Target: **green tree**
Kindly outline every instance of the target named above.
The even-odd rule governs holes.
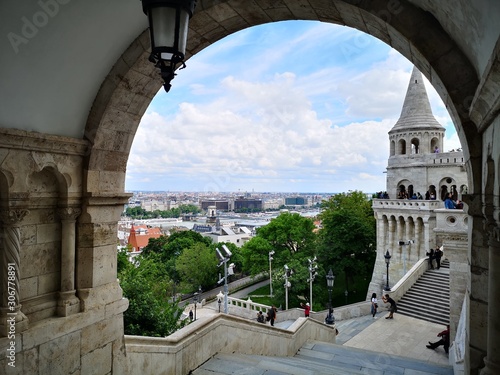
[[[150,239],[147,246],[143,248],[142,255],[146,257],[152,253],[160,254],[160,261],[164,268],[166,273],[175,283],[179,283],[182,281],[176,266],[176,262],[179,256],[183,253],[184,249],[190,248],[197,243],[201,243],[207,246],[211,243],[211,239],[193,231],[180,231],[172,233],[170,236],[161,236],[155,239]]]
[[[182,286],[187,290],[196,290],[200,286],[204,289],[210,289],[217,281],[217,266],[218,262],[214,250],[204,243],[198,242],[190,247],[184,249],[181,255],[177,258],[176,267],[182,281]]]
[[[293,272],[289,280],[291,287],[289,291],[289,307],[299,305],[299,299],[309,296],[309,285],[307,281],[309,275],[308,266],[308,259],[314,256],[316,244],[315,226],[312,219],[304,217],[297,213],[290,213],[286,212],[273,219],[265,226],[258,229],[255,237],[242,247],[242,252],[245,270],[253,274],[269,270],[269,251],[275,250],[272,264],[273,290],[277,300],[283,305],[285,300],[284,277],[284,269],[285,263]]]
[[[122,266],[118,275],[123,292],[124,297],[128,298],[129,302],[129,307],[124,313],[124,326],[125,334],[148,336],[156,336],[160,337],[169,335],[184,325],[185,323],[179,320],[182,310],[175,301],[173,303],[169,297],[172,295],[173,286],[170,280],[166,275],[160,262],[158,254],[154,254],[147,257],[137,256],[137,265]]]
[[[269,261],[269,254],[273,249],[270,243],[264,238],[259,236],[256,236],[252,238],[241,247],[242,265],[243,270],[248,273],[254,276],[268,269]]]
[[[319,235],[319,251],[320,263],[324,265],[326,274],[327,268],[332,267],[334,273],[338,274],[342,271],[345,277],[346,290],[349,290],[349,282],[356,277],[366,278],[371,276],[376,254],[375,250],[376,236],[376,223],[373,212],[371,200],[361,191],[350,191],[346,193],[336,194],[322,204],[322,211],[320,215],[322,226]]]

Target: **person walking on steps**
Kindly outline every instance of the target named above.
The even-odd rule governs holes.
[[[271,307],[272,308],[268,310],[266,320],[269,321],[271,326],[274,326],[274,324],[276,317],[276,309],[274,305]]]
[[[377,312],[378,306],[378,302],[376,293],[372,293],[371,300],[371,314],[374,319]]]
[[[449,353],[450,337],[450,330],[449,325],[447,325],[447,329],[438,333],[437,336],[442,338],[438,341],[433,343],[429,341],[429,344],[425,346],[430,349],[435,349],[441,345],[443,345],[446,353],[447,354]]]
[[[436,250],[434,252],[434,257],[436,261],[436,268],[439,269],[440,269],[441,265],[441,259],[443,255],[443,250],[442,252],[441,248],[436,248]]]
[[[309,303],[308,302],[304,305],[305,304],[301,304],[301,307],[305,308],[304,309],[304,311],[305,317],[309,317],[311,308]]]
[[[393,319],[393,315],[397,310],[397,305],[395,301],[387,294],[383,296],[382,299],[384,303],[389,303],[390,305],[390,310],[389,308],[390,313],[389,314],[385,319]]]
[[[433,263],[434,257],[435,259],[434,253],[434,249],[431,248],[429,252],[428,252],[425,254],[429,257],[428,260],[429,268],[432,269],[434,269]]]

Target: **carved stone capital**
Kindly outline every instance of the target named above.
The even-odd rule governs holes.
[[[57,212],[60,218],[65,221],[75,221],[80,215],[82,211],[80,208],[72,207],[67,207],[63,208],[58,208]]]
[[[23,220],[25,216],[29,214],[29,210],[25,209],[11,209],[9,210],[0,212],[0,221],[6,225],[14,225],[18,224]]]

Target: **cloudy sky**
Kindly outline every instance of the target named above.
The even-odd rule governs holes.
[[[208,47],[187,61],[185,69],[179,71],[168,94],[160,90],[145,113],[135,137],[127,167],[126,190],[221,192],[317,192],[334,193],[355,190],[370,192],[385,190],[385,172],[389,150],[388,133],[399,117],[413,66],[408,60],[379,40],[351,28],[316,22],[286,21],[245,29]],[[460,147],[453,124],[440,98],[427,81],[427,90],[435,117],[447,129],[444,151]]]

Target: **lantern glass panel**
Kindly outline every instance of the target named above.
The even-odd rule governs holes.
[[[167,55],[171,56],[175,46],[175,19],[176,9],[164,7],[153,7],[150,11],[153,31],[152,40],[152,44],[153,53],[162,51],[162,58],[168,60]],[[163,55],[166,54],[165,58]]]

